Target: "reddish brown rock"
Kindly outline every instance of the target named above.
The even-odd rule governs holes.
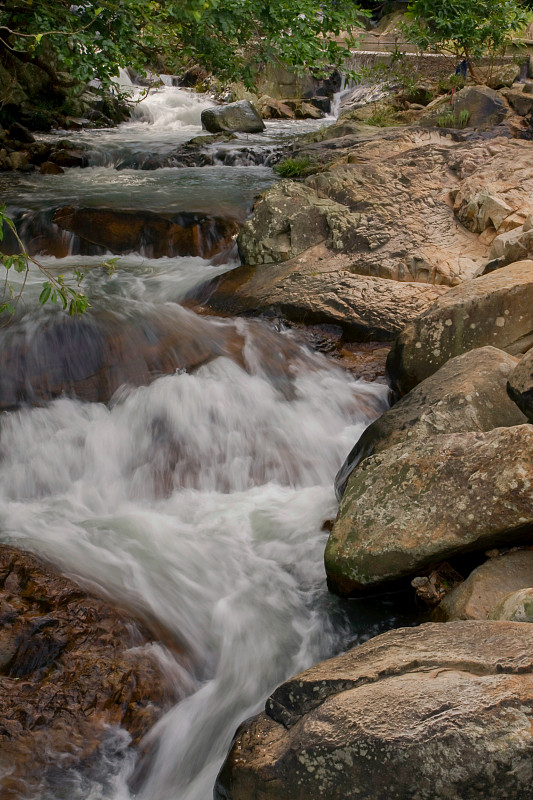
[[[111,608],[107,603],[91,595],[72,581],[60,575],[30,554],[2,545],[0,551],[0,793],[2,800],[27,797],[37,788],[46,794],[49,777],[57,782],[57,770],[81,769],[97,756],[108,726],[120,726],[129,732],[135,746],[163,712],[185,694],[166,678],[151,649],[142,647],[150,641],[150,635],[133,620]]]
[[[238,225],[234,220],[207,216],[198,213],[182,212],[175,214],[161,214],[140,210],[120,210],[105,208],[80,208],[67,207],[57,210],[52,221],[61,228],[71,232],[84,241],[102,246],[114,253],[140,252],[149,257],[155,258],[181,256],[197,256],[209,258],[229,247],[238,231]]]

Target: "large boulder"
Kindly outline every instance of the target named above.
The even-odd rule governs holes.
[[[533,261],[522,261],[505,267],[453,288],[440,298],[402,332],[390,353],[387,364],[389,380],[399,394],[405,393],[436,371],[451,358],[471,349],[492,345],[516,354],[527,347],[533,334]]]
[[[350,453],[338,474],[335,483],[337,495],[342,496],[348,479],[354,468],[365,458],[402,442],[441,434],[465,431],[488,431],[498,427],[508,427],[525,423],[527,419],[510,399],[506,390],[506,381],[519,362],[516,358],[495,348],[488,346],[467,352],[449,361],[435,373],[423,381],[366,429]]]
[[[78,781],[105,749],[113,730],[121,727],[130,733],[132,745],[136,745],[163,713],[185,694],[185,689],[165,674],[153,650],[145,646],[151,635],[126,614],[120,614],[104,602],[29,554],[1,545],[0,551],[0,795],[4,798],[56,795],[58,769],[65,781],[69,770]]]
[[[533,586],[533,550],[521,549],[490,559],[474,570],[464,582],[447,594],[433,613],[432,617],[437,621],[446,621],[471,619],[482,620],[487,619],[492,609],[510,593]]]
[[[344,266],[354,273],[409,282],[421,282],[451,286],[482,273],[488,257],[488,248],[458,222],[448,200],[448,192],[457,186],[459,180],[449,168],[449,161],[462,160],[464,147],[430,132],[389,132],[380,136],[345,135],[346,124],[336,127],[337,137],[307,145],[301,153],[312,165],[328,163],[328,168],[310,175],[301,183],[283,181],[270,188],[256,204],[253,217],[243,226],[238,241],[243,263],[254,266],[279,263],[305,253],[311,247],[323,242],[332,261],[344,255]],[[478,157],[482,160],[490,155],[480,146]],[[331,166],[333,154],[337,161]]]
[[[499,428],[483,433],[462,433],[444,434],[397,445],[365,460],[349,479],[325,552],[325,563],[330,587],[338,593],[346,595],[382,585],[427,569],[456,555],[501,545],[515,544],[533,537],[533,426],[528,424],[507,428]]]
[[[509,395],[528,418],[533,423],[533,347],[523,357],[509,377],[507,388]]]
[[[306,324],[332,324],[340,326],[348,338],[360,341],[389,341],[401,331],[408,321],[413,319],[446,291],[446,287],[434,286],[421,283],[405,283],[354,274],[346,269],[328,270],[319,256],[310,257],[303,266],[301,258],[262,270],[243,266],[234,270],[199,290],[203,300],[208,295],[208,305],[212,310],[226,314],[254,313],[281,314],[293,321]]]
[[[385,798],[427,800],[526,800],[532,797],[533,703],[533,628],[510,622],[458,622],[447,625],[432,624],[390,631],[344,654],[318,665],[285,682],[267,700],[264,712],[246,721],[237,732],[215,788],[214,800],[309,800],[314,797],[333,800],[381,800]]]
[[[510,113],[509,105],[501,94],[487,86],[467,86],[456,93],[453,97],[451,104],[448,97],[430,107],[420,119],[419,124],[427,126],[462,127],[466,126],[481,130],[486,130],[498,125],[505,120]],[[453,124],[444,125],[442,119],[452,113],[455,119]]]
[[[249,100],[242,100],[237,102],[211,108],[204,109],[201,114],[201,119],[203,127],[211,133],[216,133],[226,131],[235,131],[249,133],[254,133],[261,132],[266,128],[257,111]]]

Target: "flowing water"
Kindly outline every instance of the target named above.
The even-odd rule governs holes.
[[[121,387],[108,405],[64,396],[42,406],[2,414],[0,436],[0,527],[2,540],[47,556],[64,571],[160,627],[184,647],[194,666],[186,676],[170,651],[163,651],[167,670],[189,686],[190,695],[161,719],[149,736],[150,763],[138,766],[127,748],[128,736],[114,729],[91,775],[64,774],[61,786],[39,795],[40,800],[209,800],[217,771],[239,722],[259,709],[268,693],[286,677],[394,623],[394,614],[380,605],[373,613],[364,604],[341,602],[327,593],[322,558],[327,535],[321,526],[337,512],[332,479],[364,427],[387,405],[386,387],[357,381],[323,356],[303,350],[290,331],[276,330],[262,321],[202,318],[178,304],[195,285],[233,266],[236,262],[214,263],[195,257],[148,259],[136,252],[120,259],[113,276],[97,266],[98,257],[46,258],[46,265],[63,273],[78,265],[93,264],[87,286],[92,303],[86,336],[94,341],[96,325],[127,325],[140,318],[150,331],[152,318],[169,319],[180,340],[201,342],[209,354],[191,370],[182,367],[143,386]],[[275,179],[268,167],[215,167],[144,172],[112,169],[125,152],[148,153],[172,148],[200,132],[199,115],[207,100],[185,91],[164,86],[137,107],[134,119],[114,130],[74,134],[71,139],[90,143],[96,166],[69,170],[64,176],[17,176],[8,186],[8,204],[21,217],[71,203],[126,208],[213,212],[231,208],[234,217],[245,217],[254,195]],[[57,315],[32,303],[41,278],[31,274],[27,308],[2,335],[4,348],[18,340],[26,354]],[[52,364],[61,340],[44,339],[36,350],[38,363]],[[265,137],[270,145],[288,135],[289,126],[272,124]],[[75,347],[79,366],[86,357],[82,339]]]

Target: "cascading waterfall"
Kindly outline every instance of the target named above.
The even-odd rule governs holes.
[[[210,358],[191,371],[179,370],[138,388],[120,388],[109,405],[62,397],[41,408],[26,408],[3,415],[0,428],[0,515],[2,540],[44,555],[61,568],[149,622],[155,622],[184,647],[194,667],[188,677],[191,695],[162,718],[149,735],[149,762],[134,763],[123,731],[110,731],[110,742],[92,774],[63,776],[71,800],[209,800],[216,773],[238,722],[259,709],[267,694],[285,678],[372,632],[369,619],[349,622],[345,605],[327,593],[322,559],[326,536],[322,523],[337,511],[332,480],[360,432],[387,404],[386,386],[357,381],[325,358],[302,349],[289,331],[276,331],[262,322],[203,320],[176,305],[193,286],[230,267],[194,258],[146,259],[136,253],[120,259],[112,276],[97,266],[98,258],[51,258],[45,263],[63,273],[83,263],[94,268],[88,279],[94,314],[136,315],[149,327],[149,314],[173,317],[177,332],[188,330],[191,340],[212,337],[213,343],[231,325],[227,348],[212,346]],[[118,172],[102,166],[86,170],[71,169],[62,177],[24,177],[12,186],[12,204],[22,208],[21,185],[54,207],[70,199],[87,205],[103,197],[117,206],[188,210],[230,202],[246,214],[253,194],[273,180],[271,172],[218,167],[183,185],[184,169],[150,172],[150,193],[137,172]],[[92,140],[93,152],[151,152],[199,134],[199,114],[209,101],[166,85],[138,105],[134,120],[112,131],[73,134],[72,142]],[[3,337],[22,337],[26,353],[48,311],[30,310]],[[271,128],[266,138],[287,137],[290,127],[286,124]],[[28,297],[39,290],[39,275],[30,275]],[[51,790],[37,800],[61,800],[66,795]],[[168,670],[183,669],[168,652]],[[240,200],[226,199],[232,185]]]

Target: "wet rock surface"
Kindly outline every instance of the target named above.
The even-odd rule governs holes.
[[[331,324],[340,326],[348,338],[360,341],[388,341],[400,332],[410,320],[415,318],[431,305],[434,300],[446,292],[447,288],[418,283],[405,283],[354,274],[347,268],[336,268],[333,262],[323,263],[320,246],[314,252],[286,263],[257,269],[246,267],[237,268],[199,291],[210,308],[219,313],[240,314],[254,312],[280,315],[296,322],[308,324]]]
[[[158,214],[149,211],[66,207],[57,210],[52,222],[61,228],[74,234],[83,242],[96,245],[117,254],[140,252],[152,258],[183,256],[191,255],[209,258],[230,247],[238,230],[238,225],[234,220],[208,216],[192,212],[182,212],[175,214]]]
[[[46,793],[56,781],[59,761],[64,780],[69,768],[90,769],[107,738],[118,725],[129,733],[131,744],[136,745],[163,713],[185,694],[185,687],[176,684],[166,675],[154,649],[148,646],[151,636],[132,619],[109,606],[31,555],[2,544],[0,552],[0,793],[3,799],[25,798],[37,791]]]
[[[388,376],[392,386],[400,394],[407,392],[422,380],[435,372],[451,358],[471,349],[491,345],[517,355],[527,348],[533,336],[533,261],[523,261],[508,266],[453,288],[431,306],[404,330],[395,342],[387,363]]]
[[[528,625],[500,622],[458,622],[445,625],[424,625],[416,629],[400,629],[381,635],[339,657],[318,665],[282,684],[267,701],[264,712],[244,723],[237,732],[230,752],[217,780],[215,800],[308,800],[312,797],[345,800],[417,797],[421,800],[481,800],[524,800],[531,797],[531,768],[533,695],[533,629]]]
[[[363,461],[350,477],[325,551],[325,561],[329,584],[334,591],[346,595],[410,576],[459,554],[502,545],[510,546],[529,539],[533,534],[533,426],[527,424],[480,433],[452,433],[401,443]]]
[[[498,427],[509,427],[526,423],[527,419],[510,399],[506,390],[507,379],[516,367],[518,359],[496,348],[488,346],[470,351],[449,361],[435,373],[423,381],[368,427],[354,447],[337,476],[335,483],[338,496],[343,494],[347,481],[354,468],[365,458],[395,445],[446,433],[465,431],[488,431]]]
[[[261,132],[266,128],[255,107],[247,100],[242,100],[237,102],[212,108],[202,110],[201,118],[204,128],[211,133],[216,133],[224,131],[238,131],[248,133],[256,133]]]

